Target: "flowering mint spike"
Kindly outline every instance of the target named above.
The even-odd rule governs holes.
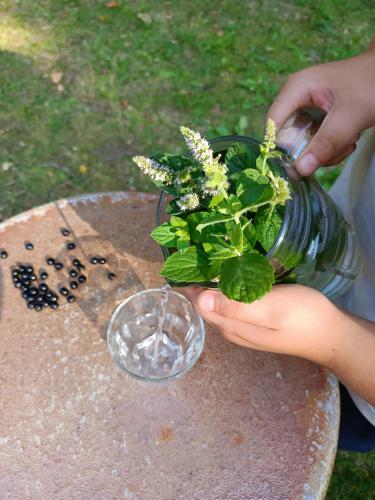
[[[276,139],[276,126],[274,121],[270,118],[267,121],[265,134],[264,141],[266,143],[269,145],[269,149],[275,149],[276,145],[275,143]]]
[[[182,126],[180,129],[183,136],[188,147],[192,153],[195,159],[201,163],[205,174],[205,178],[202,183],[202,189],[205,194],[212,195],[225,192],[229,188],[229,183],[226,176],[227,170],[226,165],[219,162],[219,157],[215,158],[207,140],[203,138],[200,134],[186,127]]]
[[[152,180],[162,182],[168,185],[173,183],[173,177],[171,172],[169,168],[165,166],[160,164],[156,161],[146,157],[142,156],[136,156],[132,158],[132,159],[140,169],[144,173],[149,176]]]
[[[197,194],[195,193],[190,193],[186,195],[177,200],[177,204],[181,209],[182,211],[193,210],[199,206],[199,198]]]
[[[213,153],[211,149],[207,140],[203,138],[199,133],[192,130],[184,126],[180,126],[180,130],[183,136],[188,147],[196,160],[202,163],[210,162],[213,158]]]
[[[276,147],[276,126],[274,121],[270,118],[267,121],[265,134],[263,143],[261,144],[260,149],[261,152],[263,156],[264,156],[268,155],[270,151],[274,150]]]

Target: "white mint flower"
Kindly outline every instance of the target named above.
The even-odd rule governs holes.
[[[274,205],[285,205],[286,201],[291,198],[290,190],[289,187],[288,182],[284,179],[280,177],[275,177],[271,170],[268,174],[268,176],[271,180],[275,193],[274,197],[271,202]]]
[[[205,179],[203,182],[203,190],[206,194],[210,194],[212,195],[216,194],[221,193],[229,188],[229,183],[226,174],[228,169],[226,165],[219,162],[219,157],[213,158],[210,162],[203,163],[203,168],[205,175]]]
[[[184,211],[189,210],[193,210],[199,206],[199,198],[197,194],[195,193],[189,193],[177,200],[177,205]]]
[[[143,173],[149,176],[152,180],[162,182],[166,184],[173,184],[173,177],[171,172],[169,168],[165,166],[160,164],[156,161],[146,157],[142,156],[135,156],[132,160],[134,161]]]
[[[213,152],[210,148],[208,141],[202,137],[199,133],[192,130],[184,126],[180,126],[180,130],[184,138],[187,145],[196,160],[202,163],[212,161],[213,156]]]
[[[212,194],[222,193],[228,189],[229,185],[226,174],[227,173],[227,169],[226,165],[219,162],[220,156],[215,158],[207,140],[203,138],[200,134],[186,127],[182,126],[180,130],[185,139],[186,144],[192,153],[195,159],[201,163],[205,174],[205,178],[202,185],[202,189],[205,194],[214,195]]]
[[[208,162],[203,163],[203,169],[207,177],[210,177],[217,173],[224,174],[224,175],[227,173],[228,169],[226,165],[227,164],[220,163],[220,156],[217,157],[212,159]]]
[[[185,184],[189,182],[192,178],[191,173],[191,169],[188,167],[183,170],[177,173],[176,176],[176,180],[175,178],[176,183],[181,184]]]
[[[205,180],[204,181],[203,179],[201,188],[203,193],[207,195],[214,196],[220,194],[220,191],[217,189],[210,188],[207,184]]]

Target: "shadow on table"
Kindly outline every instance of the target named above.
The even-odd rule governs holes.
[[[108,193],[82,196],[68,200],[68,210],[59,202],[55,203],[63,225],[71,231],[71,239],[75,241],[78,253],[83,257],[83,262],[89,263],[92,256],[103,255],[107,261],[105,266],[88,265],[84,271],[87,276],[87,281],[80,291],[79,305],[86,316],[98,331],[101,337],[105,339],[108,324],[112,310],[125,298],[149,286],[150,275],[157,277],[155,270],[161,268],[162,256],[160,248],[151,239],[149,235],[155,225],[155,209],[157,201],[157,196],[132,193]],[[70,213],[70,209],[93,230],[88,234],[84,231],[78,235],[81,229]],[[134,268],[133,257],[145,262]],[[114,280],[107,279],[109,271],[117,275]],[[139,276],[139,268],[145,275]],[[60,257],[64,261],[63,253]]]
[[[113,193],[101,193],[69,199],[69,206],[75,211],[79,218],[89,224],[97,234],[97,238],[109,242],[122,253],[135,256],[149,262],[162,262],[162,253],[160,248],[150,237],[151,231],[156,227],[156,210],[158,199],[157,195],[132,192],[117,192]],[[58,208],[63,218],[65,214]]]

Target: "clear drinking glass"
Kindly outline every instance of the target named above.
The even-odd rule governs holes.
[[[291,192],[291,199],[285,204],[282,225],[272,247],[266,255],[274,269],[277,282],[291,282],[307,285],[320,291],[330,298],[338,297],[349,288],[359,273],[359,261],[354,232],[338,207],[313,176],[300,178],[292,163],[298,158],[318,128],[321,117],[310,113],[300,113],[292,116],[279,131],[277,138],[278,146],[286,152],[281,159],[275,159],[271,161],[274,169],[284,178],[288,180]],[[225,136],[210,141],[211,148],[215,154],[221,154],[223,158],[232,143],[246,143],[256,158],[259,153],[260,143],[252,138],[241,136]],[[157,212],[157,225],[167,219],[166,208],[168,197],[162,192]],[[173,287],[193,285],[209,288],[217,288],[217,282],[199,283],[178,283],[167,280]],[[170,249],[161,247],[165,258],[170,255]]]
[[[174,291],[162,289],[147,289],[128,298],[117,307],[113,314],[108,327],[107,340],[110,353],[116,364],[127,373],[138,379],[156,382],[164,382],[181,377],[185,373],[193,366],[198,359],[204,347],[205,333],[203,320],[197,313],[190,302],[182,295]],[[161,325],[159,318],[165,316]],[[162,326],[158,337],[158,326]]]

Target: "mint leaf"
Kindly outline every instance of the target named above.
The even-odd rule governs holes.
[[[224,197],[222,194],[218,194],[213,196],[209,203],[209,208],[213,208],[217,206],[223,199],[224,201]]]
[[[196,229],[198,225],[204,221],[211,215],[207,212],[199,211],[201,212],[196,212],[189,214],[186,219],[189,229],[190,234],[192,241],[197,242],[201,242],[205,240],[205,236],[204,232],[199,231]]]
[[[204,250],[208,255],[213,249],[213,244],[208,242],[203,242],[202,245]]]
[[[236,195],[232,194],[230,194],[227,200],[227,203],[229,207],[230,211],[230,213],[234,214],[243,208],[243,206],[240,200]]]
[[[252,222],[251,222],[244,217],[241,217],[240,220],[242,224],[244,237],[244,248],[248,249],[249,245],[252,249],[254,247],[258,239],[258,235],[256,230]]]
[[[230,146],[226,154],[225,158],[225,162],[228,166],[229,174],[232,174],[255,166],[256,159],[259,154],[259,150],[251,150],[248,146],[243,143],[235,143]]]
[[[301,261],[303,257],[303,253],[299,252],[292,248],[285,248],[285,254],[279,257],[278,258],[280,262],[286,271],[296,267]],[[319,261],[311,261],[309,265],[308,263],[304,269],[304,271],[314,266],[319,265]],[[309,273],[309,271],[306,272]]]
[[[210,279],[211,270],[207,254],[201,249],[195,246],[192,246],[183,253],[176,252],[169,256],[165,262],[161,271],[161,275],[173,281],[180,282],[204,282]]]
[[[251,181],[255,184],[269,184],[270,182],[268,177],[263,175],[257,170],[253,168],[249,168],[241,172],[241,176],[239,180],[239,182],[244,180],[245,181]]]
[[[172,215],[169,221],[169,223],[173,226],[177,228],[183,228],[187,227],[187,222],[183,219],[180,217],[173,215]]]
[[[179,155],[175,155],[164,153],[165,154],[160,154],[152,157],[152,159],[176,172],[184,170],[186,167],[190,167],[193,163],[192,159]]]
[[[233,214],[233,215],[237,212],[243,208],[243,206],[241,202],[238,197],[234,194],[231,194],[226,198],[223,197],[221,201],[217,203],[215,208],[217,212],[228,215]]]
[[[207,270],[207,276],[208,280],[211,280],[218,277],[220,273],[222,265],[224,261],[219,259],[215,259],[217,260],[210,261],[210,266]]]
[[[180,227],[176,228],[176,235],[180,238],[190,241],[190,235],[188,226],[186,224],[186,227]]]
[[[232,258],[224,261],[221,269],[220,276],[219,287],[228,298],[247,303],[250,303],[266,294],[271,288],[274,281],[274,272],[272,267],[265,257],[259,254],[250,252],[241,256]]]
[[[166,185],[164,184],[160,181],[153,180],[152,182],[162,191],[163,191],[168,194],[170,194],[177,197],[178,193],[175,187],[170,185]]]
[[[268,252],[271,248],[281,228],[282,224],[282,218],[275,209],[270,208],[266,207],[268,208],[263,209],[257,213],[254,222],[258,237],[258,239],[263,248]]]
[[[178,251],[181,253],[184,253],[190,246],[190,241],[191,240],[180,237],[181,238],[178,238],[176,246]]]
[[[191,236],[193,241],[198,241],[196,242],[202,241],[202,236],[200,232],[196,230],[196,228],[201,222],[205,221],[210,214],[207,212],[192,212],[194,213],[190,214],[186,217],[186,221],[188,224]]]
[[[242,229],[241,224],[237,223],[234,221],[230,221],[225,224],[227,232],[228,237],[232,245],[241,253],[242,253],[243,249],[243,233]]]
[[[261,175],[265,175],[266,174],[268,170],[268,166],[267,163],[262,155],[261,155],[257,158],[256,163],[256,167],[261,174]]]
[[[223,260],[228,259],[234,257],[238,255],[235,249],[235,248],[217,243],[218,244],[212,243],[210,246],[209,257],[210,261],[217,260]],[[204,247],[207,248],[209,247]]]
[[[237,183],[237,195],[245,207],[249,207],[272,200],[274,193],[268,178],[262,175],[255,169],[246,169],[241,174]]]
[[[173,227],[167,222],[158,226],[152,231],[151,236],[156,242],[165,247],[176,247],[177,239],[176,230],[177,229]]]

